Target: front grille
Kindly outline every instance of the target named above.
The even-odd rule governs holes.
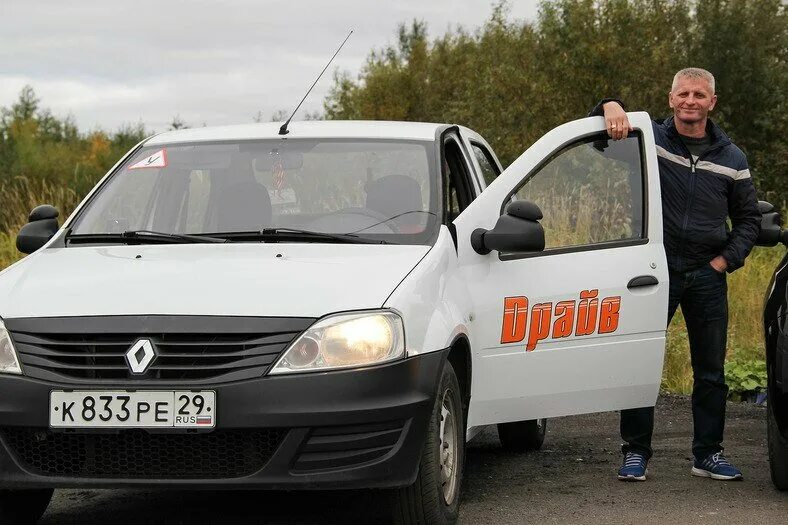
[[[150,434],[141,430],[125,431],[115,434],[95,434],[51,433],[43,429],[9,427],[1,430],[3,438],[26,469],[41,475],[51,476],[107,479],[218,479],[248,476],[262,469],[278,447],[286,433],[284,429],[218,430],[205,434]]]
[[[398,443],[402,434],[405,423],[401,421],[388,422],[349,426],[320,427],[312,430],[308,438],[294,464],[294,471],[310,471],[349,468],[381,459],[394,449]]]
[[[315,320],[302,318],[270,318],[167,316],[10,319],[5,322],[17,349],[25,375],[41,379],[82,384],[108,384],[144,382],[203,384],[234,381],[258,377],[265,373],[289,343]],[[149,339],[155,347],[157,356],[144,375],[133,375],[124,355],[140,337]]]

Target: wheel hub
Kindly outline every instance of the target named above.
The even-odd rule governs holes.
[[[441,414],[439,436],[440,434],[440,475],[442,494],[446,504],[452,504],[457,490],[458,464],[458,427],[456,417],[456,408],[452,398],[452,391],[446,390],[443,395],[441,406]]]

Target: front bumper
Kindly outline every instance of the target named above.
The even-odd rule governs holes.
[[[268,377],[213,386],[200,385],[200,389],[216,390],[218,420],[213,434],[178,433],[150,434],[144,431],[56,433],[48,430],[49,392],[58,389],[91,389],[15,376],[0,376],[0,488],[111,488],[160,486],[188,488],[343,489],[397,487],[411,484],[415,478],[439,379],[449,350],[444,350],[366,369]],[[157,384],[152,390],[184,389],[184,385],[165,387]],[[165,449],[177,443],[177,459]],[[190,442],[202,444],[190,453]]]

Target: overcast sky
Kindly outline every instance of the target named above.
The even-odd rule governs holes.
[[[72,114],[81,130],[98,128],[112,131],[124,123],[143,122],[149,130],[163,131],[177,114],[190,125],[248,123],[259,110],[267,120],[276,110],[293,108],[351,28],[356,31],[298,113],[322,111],[322,102],[332,83],[331,73],[337,67],[356,76],[370,50],[395,42],[397,24],[418,18],[427,22],[431,37],[444,34],[450,27],[478,28],[490,15],[494,0],[397,0],[386,2],[367,0],[164,0],[124,2],[113,0],[0,0],[0,106],[10,106],[26,83],[32,85],[44,105],[60,116]],[[514,0],[510,2],[511,19],[535,19],[537,0]]]

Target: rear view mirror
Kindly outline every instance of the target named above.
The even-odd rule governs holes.
[[[279,162],[284,170],[297,170],[303,168],[303,153],[296,151],[283,151],[278,148],[258,154],[254,157],[254,169],[259,172],[271,172],[276,164]]]
[[[42,205],[33,209],[28,217],[29,222],[21,229],[16,241],[17,249],[21,252],[27,254],[33,253],[44,245],[52,238],[59,228],[57,218],[59,214],[58,210],[54,207],[50,205]]]
[[[544,250],[545,244],[544,230],[538,221],[544,217],[537,204],[522,200],[513,202],[507,207],[505,214],[500,217],[492,231],[481,228],[474,230],[471,236],[471,245],[477,253],[484,255],[493,250],[512,253],[535,252]]]
[[[787,232],[781,228],[782,220],[780,214],[773,205],[765,201],[758,201],[758,209],[762,215],[761,228],[755,244],[761,246],[774,246],[779,243],[784,243],[788,242]]]

